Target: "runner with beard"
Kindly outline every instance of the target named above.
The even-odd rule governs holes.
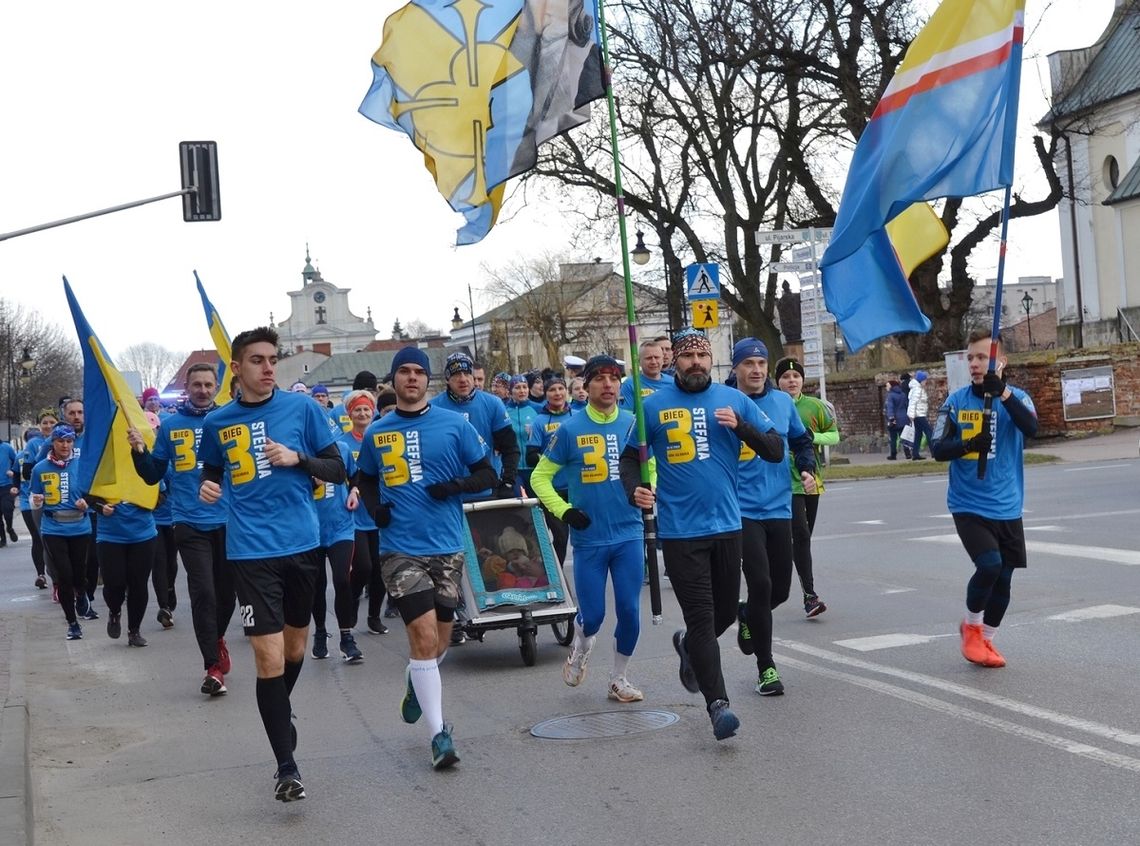
[[[765,461],[783,461],[784,441],[767,416],[740,391],[712,382],[712,347],[704,332],[686,328],[675,335],[672,346],[676,368],[673,381],[643,401],[647,446],[656,459],[657,493],[641,485],[639,445],[630,442],[621,456],[621,478],[631,502],[641,508],[651,508],[656,500],[665,566],[687,627],[674,633],[673,642],[680,659],[680,682],[692,693],[702,692],[717,741],[735,735],[740,721],[730,708],[716,639],[736,620],[741,574],[741,511],[738,497],[739,459],[742,441]]]

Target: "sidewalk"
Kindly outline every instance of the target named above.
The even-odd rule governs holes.
[[[1032,443],[1026,451],[1056,456],[1064,462],[1090,462],[1128,459],[1140,457],[1140,429],[1121,427],[1110,433],[1079,438],[1050,439]],[[883,464],[885,470],[894,464],[886,459],[886,453],[838,453],[833,450],[832,455],[834,459],[847,459],[847,463],[860,466]],[[900,451],[899,461],[904,461]],[[931,461],[928,456],[926,463]]]

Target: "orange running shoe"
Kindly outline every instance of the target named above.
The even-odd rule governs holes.
[[[988,653],[987,660],[983,662],[984,666],[994,668],[1006,667],[1006,661],[999,651],[997,651],[992,642],[992,640],[983,638],[983,643]]]
[[[966,660],[975,664],[986,665],[989,658],[989,653],[985,646],[982,625],[969,624],[964,621],[960,624],[961,646],[961,653]]]

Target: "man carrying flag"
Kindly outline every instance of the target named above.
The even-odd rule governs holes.
[[[888,232],[888,225],[915,203],[939,198],[970,196],[1012,184],[1014,148],[1024,21],[1024,0],[945,0],[913,42],[858,141],[830,243],[820,263],[825,300],[853,350],[881,337],[900,332],[927,332],[931,326],[910,289],[899,255],[930,256],[944,245],[944,232],[930,226],[931,213],[919,211],[905,232]]]

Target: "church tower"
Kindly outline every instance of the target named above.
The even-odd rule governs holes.
[[[361,318],[351,312],[348,302],[349,288],[340,288],[323,279],[320,271],[313,266],[309,254],[309,247],[306,243],[305,265],[302,272],[303,285],[301,289],[288,292],[291,302],[291,315],[277,326],[282,349],[292,354],[307,351],[328,355],[357,352],[363,349],[377,337],[369,307],[367,318]]]

